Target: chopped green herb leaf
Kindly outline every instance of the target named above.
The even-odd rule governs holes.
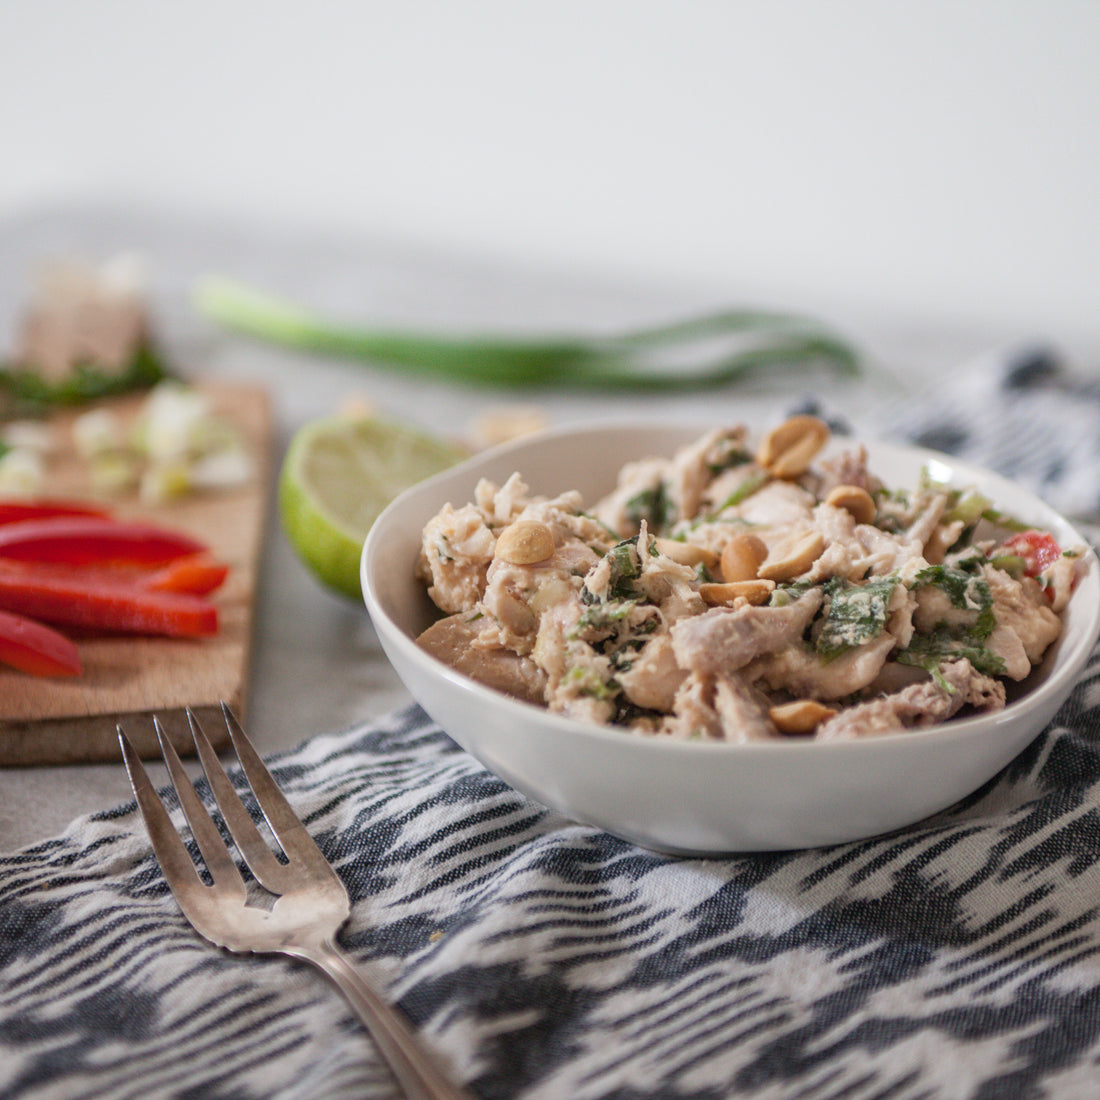
[[[640,575],[641,571],[637,548],[637,537],[622,541],[614,546],[608,553],[610,560],[610,578],[608,588],[608,599],[628,599],[638,596],[633,581]]]
[[[642,522],[646,523],[651,532],[664,530],[675,518],[675,505],[664,482],[660,481],[654,486],[644,490],[627,500],[625,510],[627,517],[634,526],[639,526]]]
[[[17,411],[31,411],[54,406],[77,406],[96,399],[150,387],[169,376],[161,356],[147,340],[137,348],[125,371],[107,371],[88,363],[77,364],[69,375],[54,383],[33,369],[17,365],[0,366],[0,394],[6,394],[14,403]]]
[[[900,663],[922,668],[931,673],[941,686],[947,685],[938,671],[944,662],[966,658],[978,671],[988,675],[1003,675],[1004,662],[983,643],[996,627],[992,595],[988,582],[975,573],[981,563],[976,559],[969,559],[953,567],[941,565],[929,566],[915,577],[914,588],[932,584],[945,593],[955,609],[973,612],[973,619],[967,624],[939,623],[931,633],[915,634],[907,648],[897,656]]]
[[[925,568],[916,576],[913,587],[917,588],[927,585],[935,586],[946,594],[955,609],[972,611],[976,614],[968,633],[978,640],[986,638],[996,626],[992,595],[988,582],[962,566],[974,567],[978,564],[975,558],[954,567],[936,565]]]
[[[941,687],[950,687],[939,671],[943,663],[955,660],[968,659],[977,671],[990,676],[1004,675],[1005,669],[1003,660],[972,636],[957,636],[945,629],[939,629],[930,634],[914,634],[909,646],[896,655],[899,663],[924,669],[929,672]]]
[[[606,602],[596,603],[587,607],[578,620],[576,630],[595,629],[600,630],[609,628],[624,620],[636,603],[631,600],[613,600]]]
[[[862,583],[856,583],[836,577],[825,583],[826,607],[815,645],[818,653],[827,659],[835,657],[878,636],[885,628],[888,604],[898,581],[895,575],[878,577]]]
[[[711,476],[715,477],[729,469],[746,464],[753,460],[750,452],[740,445],[727,440],[727,450],[715,461],[708,464],[708,470]]]
[[[804,581],[795,581],[790,583],[778,585],[772,592],[768,602],[769,607],[783,607],[788,606],[800,598],[809,590],[815,587],[814,582]]]

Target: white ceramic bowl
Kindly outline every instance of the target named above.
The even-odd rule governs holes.
[[[976,789],[1016,756],[1051,720],[1088,658],[1100,629],[1100,568],[1090,551],[1087,575],[1070,601],[1062,637],[1027,683],[1027,692],[1000,712],[962,719],[932,728],[846,742],[781,741],[730,745],[653,738],[569,720],[483,687],[421,651],[413,639],[438,616],[413,572],[422,528],[444,503],[466,504],[481,476],[500,482],[517,469],[535,493],[551,495],[576,487],[590,504],[610,489],[623,462],[653,454],[668,454],[701,434],[706,425],[659,426],[636,423],[567,428],[543,433],[493,449],[407,491],[382,513],[365,543],[360,571],[364,598],[386,654],[412,695],[454,740],[513,788],[566,816],[658,851],[694,855],[821,846],[871,836],[913,823],[948,806]],[[870,466],[889,486],[914,487],[925,465],[937,480],[979,488],[1003,509],[1053,533],[1064,546],[1086,541],[1044,502],[998,476],[932,452],[869,443]]]

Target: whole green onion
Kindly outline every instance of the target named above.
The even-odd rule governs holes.
[[[199,281],[194,301],[202,314],[231,330],[289,347],[361,360],[472,385],[658,391],[718,386],[754,370],[817,364],[845,373],[857,373],[861,360],[852,346],[821,323],[797,315],[753,309],[729,309],[665,325],[616,335],[515,337],[493,334],[446,334],[370,327],[339,322],[226,277],[210,276]]]

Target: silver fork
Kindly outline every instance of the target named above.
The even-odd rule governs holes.
[[[241,856],[261,886],[277,897],[271,909],[247,904],[247,886],[214,821],[195,790],[159,720],[153,719],[162,753],[185,816],[213,884],[204,883],[140,759],[122,729],[117,727],[125,765],[156,856],[181,910],[198,932],[212,943],[235,952],[284,953],[318,966],[338,987],[363,1022],[401,1086],[412,1100],[472,1100],[469,1093],[450,1082],[427,1054],[402,1016],[373,990],[337,944],[335,935],[351,913],[347,890],[284,797],[230,709],[222,703],[223,714],[237,757],[267,822],[288,861],[278,859],[252,819],[192,712],[186,711],[191,733],[221,816]]]

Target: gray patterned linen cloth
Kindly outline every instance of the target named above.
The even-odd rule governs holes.
[[[277,778],[350,889],[355,907],[341,940],[459,1079],[484,1098],[789,1098],[891,1100],[1100,1097],[1100,659],[1094,658],[1052,724],[1006,769],[960,804],[895,834],[824,849],[701,859],[663,857],[565,819],[517,795],[462,751],[414,705],[369,726],[314,738],[269,762]],[[282,958],[230,956],[197,938],[171,898],[132,804],[74,822],[62,836],[0,859],[0,1097],[382,1098],[398,1093],[336,989],[310,968]],[[945,400],[881,413],[878,430],[954,451],[1027,482],[1065,511],[1095,513],[1100,505],[1100,395],[1065,381],[1042,355],[958,383],[979,405]]]

